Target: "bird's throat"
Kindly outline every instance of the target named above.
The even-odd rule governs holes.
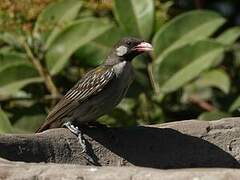
[[[127,61],[122,61],[124,62],[121,62],[117,64],[116,63],[113,67],[114,73],[115,71],[116,76],[118,76],[123,72],[125,65],[126,67]]]

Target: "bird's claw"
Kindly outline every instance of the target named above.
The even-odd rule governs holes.
[[[82,136],[81,132],[78,136],[78,140],[82,148],[81,154],[82,153],[86,152],[86,146],[85,141],[82,137]]]
[[[79,144],[81,145],[82,149],[81,153],[87,152],[86,151],[86,147],[85,140],[83,138],[82,132],[80,131],[78,127],[76,127],[69,122],[65,122],[67,123],[64,123],[65,128],[66,127],[74,134],[78,137]]]

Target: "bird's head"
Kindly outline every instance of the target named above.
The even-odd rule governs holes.
[[[126,61],[130,61],[135,57],[140,54],[145,52],[152,51],[153,49],[152,45],[140,39],[129,37],[128,38],[124,38],[117,43],[115,45],[113,49],[109,58],[117,58],[120,60]]]
[[[152,51],[153,50],[152,45],[142,40],[135,38],[124,38],[118,42],[115,46],[114,49],[117,56],[122,57],[126,60],[131,60],[136,56],[144,52]]]

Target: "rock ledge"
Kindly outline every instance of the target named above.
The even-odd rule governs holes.
[[[127,128],[91,128],[83,129],[87,143],[87,153],[81,153],[81,148],[78,143],[76,137],[67,130],[62,128],[49,130],[39,134],[19,135],[5,134],[0,135],[0,157],[13,161],[60,163],[103,166],[139,166],[153,168],[163,168],[165,169],[211,167],[238,168],[240,160],[240,118],[227,118],[216,121],[209,121],[189,120],[150,126],[143,126]],[[47,168],[48,165],[29,165],[25,164],[23,168],[29,166]],[[55,166],[60,168],[60,165],[49,165],[51,167]],[[15,169],[12,163],[9,168]],[[124,172],[125,168],[118,171]],[[226,172],[232,171],[236,170],[227,170]],[[103,168],[104,171],[109,168]],[[18,163],[16,167],[20,167]],[[70,168],[72,166],[65,166]],[[177,172],[182,173],[182,171]]]

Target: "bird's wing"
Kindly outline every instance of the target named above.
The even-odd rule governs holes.
[[[69,90],[66,94],[58,103],[49,114],[47,117],[46,121],[40,128],[37,132],[40,132],[48,128],[55,120],[59,120],[63,117],[70,113],[72,111],[77,107],[79,106],[79,103],[83,102],[83,101],[92,96],[97,94],[99,92],[114,78],[115,74],[113,69],[112,66],[101,66],[87,73],[74,87]]]

